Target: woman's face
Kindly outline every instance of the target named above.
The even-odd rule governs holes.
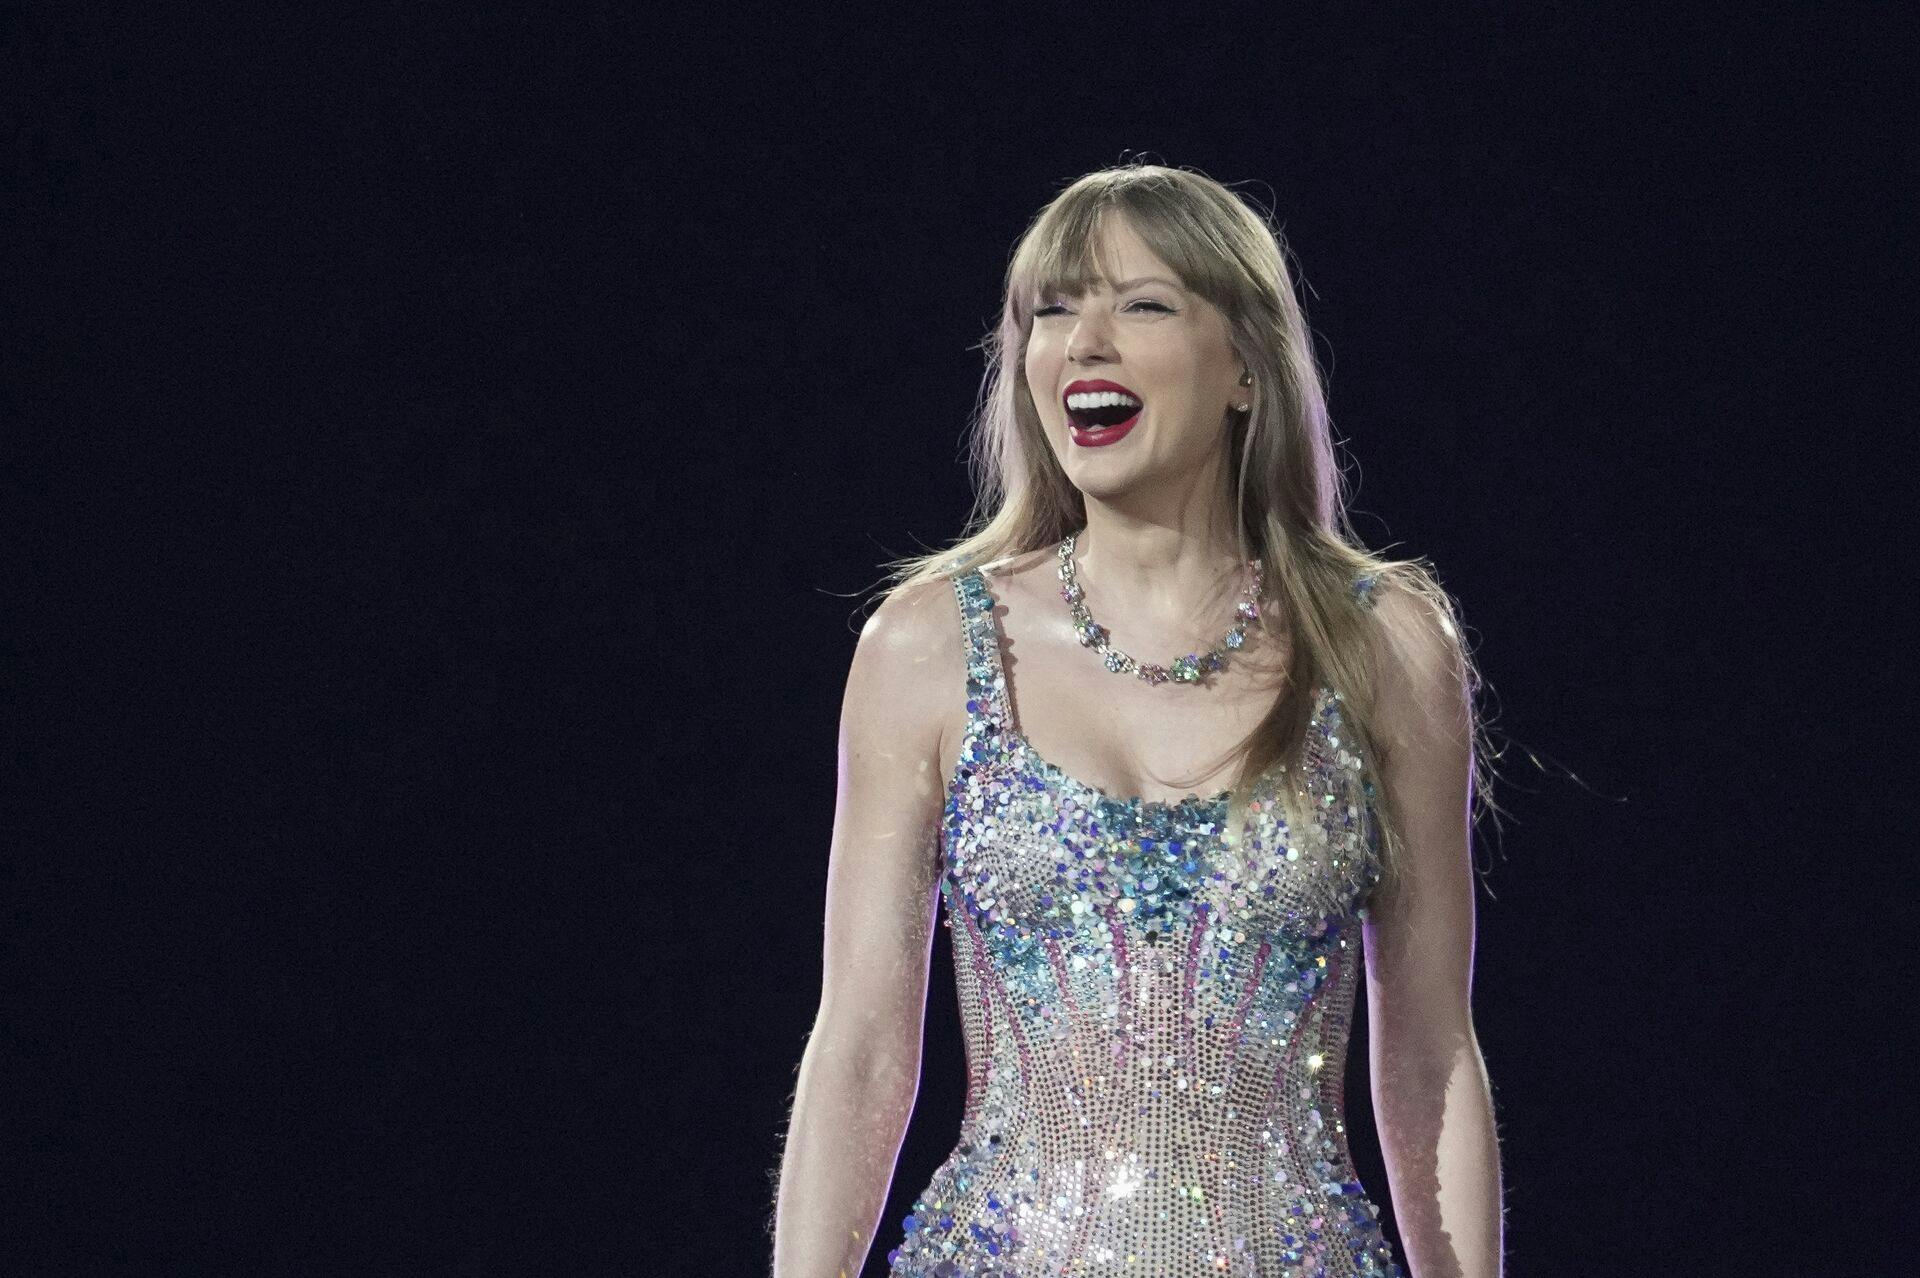
[[[1119,279],[1097,281],[1087,296],[1038,298],[1023,364],[1027,385],[1051,447],[1073,484],[1091,496],[1120,494],[1163,476],[1192,473],[1225,444],[1228,407],[1249,397],[1238,380],[1244,368],[1231,347],[1225,317],[1216,307],[1180,287],[1176,273],[1152,252],[1123,219],[1108,219],[1104,259]],[[1080,383],[1107,383],[1092,401],[1074,392]]]

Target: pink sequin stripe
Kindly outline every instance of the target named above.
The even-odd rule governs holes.
[[[1320,996],[1323,985],[1319,983],[1307,997],[1276,1074],[1272,1094],[1280,1109],[1276,1119],[1283,1119],[1296,1098],[1286,1083],[1287,1078],[1301,1041],[1307,1030],[1323,1017],[1325,1002]],[[1298,1170],[1309,1166],[1308,1156],[1300,1149],[1300,1132],[1289,1123],[1284,1125],[1288,1133],[1289,1159]],[[1320,1225],[1309,1221],[1312,1227],[1318,1229]]]
[[[972,937],[972,963],[981,992],[985,1015],[981,1018],[988,1031],[991,1044],[992,1008],[993,997],[996,992],[1005,1006],[1009,1025],[1021,1063],[1023,1081],[1033,1079],[1035,1072],[1027,1041],[1011,997],[994,977],[986,963],[984,938],[971,911],[962,911],[965,926]]]
[[[1050,969],[1053,974],[1060,997],[1060,1009],[1063,1016],[1068,1014],[1071,1003],[1068,966],[1065,958],[1061,951],[1058,938],[1050,934],[1041,937],[1041,943],[1048,956]]]
[[[1272,948],[1270,939],[1263,939],[1257,949],[1252,972],[1237,1002],[1234,1014],[1234,1034],[1230,1042],[1236,1050],[1235,1059],[1237,1059],[1237,1049],[1244,1034],[1244,1026],[1251,1004],[1255,997]]]
[[[1197,983],[1199,968],[1197,957],[1211,919],[1210,905],[1202,901],[1197,905],[1190,923],[1192,933],[1189,940],[1184,968],[1181,1001],[1183,1028],[1180,1032],[1180,1061],[1183,1072],[1191,1080],[1197,1071],[1197,1055],[1194,1045],[1196,1034],[1194,1023],[1197,999]]]

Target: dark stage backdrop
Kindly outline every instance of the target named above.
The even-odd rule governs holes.
[[[1909,7],[1513,5],[1463,12],[1088,10],[1023,25],[986,11],[882,20],[737,10],[660,20],[631,5],[542,12],[384,4],[159,11],[67,3],[5,9],[4,843],[0,850],[0,1145],[7,1268],[21,1273],[764,1273],[780,1134],[816,1001],[840,693],[882,560],[955,537],[970,506],[960,444],[1008,251],[1029,216],[1079,173],[1135,157],[1202,169],[1270,207],[1296,255],[1366,538],[1432,558],[1464,607],[1501,742],[1503,828],[1483,828],[1476,1008],[1504,1141],[1512,1273],[1538,1275],[1900,1273],[1915,1219],[1897,1056],[1913,913],[1906,559],[1897,524],[1910,502],[1914,124],[1897,105],[1915,75]],[[913,1196],[952,1144],[965,1080],[945,929],[937,935],[922,1090],[869,1267],[878,1275]],[[1355,1153],[1370,1193],[1390,1207],[1368,1101],[1362,1020],[1348,1083]]]

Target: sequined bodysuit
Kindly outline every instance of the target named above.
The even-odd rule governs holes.
[[[958,1142],[904,1218],[904,1240],[888,1256],[892,1278],[1039,1278],[1043,1275],[1281,1278],[1364,1274],[1405,1278],[1350,1161],[1343,1117],[1343,1078],[1366,900],[1379,875],[1371,780],[1340,734],[1342,697],[1324,686],[1316,697],[1305,779],[1319,820],[1291,835],[1273,790],[1283,771],[1261,779],[1248,845],[1238,852],[1221,841],[1228,794],[1168,801],[1114,798],[1039,757],[1011,716],[992,596],[979,570],[955,577],[967,655],[967,728],[942,817],[942,902],[952,940],[970,1083]]]

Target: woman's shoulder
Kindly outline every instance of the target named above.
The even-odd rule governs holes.
[[[958,602],[955,586],[964,573],[949,572],[887,588],[866,624],[865,628],[886,634],[890,643],[926,654],[939,646],[958,623]]]
[[[1443,592],[1424,575],[1389,571],[1364,571],[1355,577],[1351,586],[1353,597],[1381,619],[1385,628],[1402,632],[1423,629],[1445,631],[1451,619]]]
[[[1447,595],[1427,577],[1384,573],[1363,588],[1369,610],[1377,620],[1373,640],[1390,673],[1408,677],[1403,681],[1422,686],[1459,681],[1465,658],[1465,641]],[[1356,593],[1363,590],[1356,582]]]
[[[895,727],[910,723],[927,732],[931,742],[942,729],[954,688],[964,686],[966,666],[960,606],[951,577],[943,575],[894,586],[886,590],[860,629],[849,676],[849,698],[877,707],[883,706]]]

